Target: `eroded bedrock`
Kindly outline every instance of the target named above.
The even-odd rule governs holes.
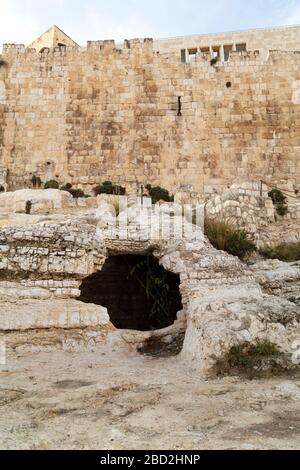
[[[292,266],[285,264],[286,274],[282,273],[277,288],[270,284],[268,270],[261,266],[249,268],[236,258],[215,249],[204,238],[192,239],[187,236],[182,239],[166,241],[139,240],[135,235],[126,240],[109,238],[109,232],[105,228],[99,229],[93,218],[89,217],[62,223],[49,223],[3,228],[0,233],[0,329],[9,346],[41,349],[55,347],[67,349],[95,348],[141,350],[155,338],[168,344],[183,333],[184,341],[179,357],[205,373],[234,346],[266,338],[275,343],[281,351],[292,357],[293,349],[300,338],[299,327],[300,311],[299,304],[286,294],[285,284],[292,269],[293,274],[292,283],[299,285],[300,265],[296,263]],[[166,297],[166,304],[170,307],[168,319],[159,317],[153,306],[155,299],[140,289],[142,283],[148,282],[144,278],[129,280],[132,273],[137,275],[136,265],[150,259],[157,269],[161,266],[166,277],[158,290]],[[142,233],[142,220],[138,227]],[[129,267],[123,263],[130,259]]]

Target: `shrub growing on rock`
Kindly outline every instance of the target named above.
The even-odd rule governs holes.
[[[61,186],[61,187],[60,189],[64,191],[68,191],[72,188],[72,184],[70,183],[66,183],[65,185]]]
[[[258,339],[253,343],[243,343],[232,347],[224,357],[216,362],[214,369],[217,375],[245,375],[251,378],[263,376],[269,368],[274,373],[282,371],[284,368],[280,363],[280,359],[283,355],[274,342],[273,344],[269,339],[265,338],[266,339]]]
[[[106,181],[101,184],[97,186],[93,189],[94,193],[96,196],[102,194],[111,194],[120,195],[122,196],[126,194],[126,188],[119,185],[114,184],[110,181]]]
[[[287,199],[281,191],[277,189],[274,189],[268,193],[268,195],[272,200],[275,207],[278,215],[282,216],[286,215],[288,211],[288,207],[286,203]]]
[[[278,246],[271,249],[261,250],[261,254],[267,258],[274,259],[278,259],[282,261],[289,262],[300,261],[300,240],[299,242],[286,244],[282,244]]]
[[[44,186],[44,189],[59,189],[59,183],[55,180],[50,180],[46,182]]]
[[[220,250],[225,251],[232,255],[236,256],[242,259],[256,250],[256,245],[245,230],[236,228],[229,223],[224,221],[220,221],[209,219],[205,219],[205,234],[208,238],[211,244],[216,248]]]
[[[152,200],[152,203],[155,204],[160,201],[173,202],[174,202],[174,196],[170,195],[168,190],[165,189],[159,186],[153,187],[149,184],[145,186],[148,192],[148,193]]]
[[[63,191],[69,192],[73,197],[74,198],[78,198],[85,197],[85,195],[82,189],[77,189],[73,188],[71,183],[67,183],[60,188]]]

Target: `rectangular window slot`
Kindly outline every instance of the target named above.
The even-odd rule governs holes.
[[[220,46],[213,46],[212,49],[212,54],[213,58],[219,58],[220,56]]]
[[[229,60],[230,53],[233,49],[233,45],[225,45],[224,48],[224,60],[227,61]]]
[[[236,44],[236,51],[240,52],[245,51],[247,50],[246,45],[246,43],[242,43],[240,44]]]

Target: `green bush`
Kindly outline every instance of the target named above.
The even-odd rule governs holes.
[[[72,184],[70,183],[66,183],[65,185],[61,186],[60,190],[61,189],[63,191],[68,191],[72,188]]]
[[[96,196],[100,194],[111,194],[120,195],[122,196],[126,194],[126,188],[119,185],[114,184],[110,181],[106,181],[101,184],[97,186],[93,189],[93,191]]]
[[[205,220],[205,234],[208,238],[211,244],[216,248],[243,259],[248,255],[257,250],[253,241],[245,230],[236,228],[227,222],[208,219]]]
[[[266,257],[272,259],[278,259],[282,261],[289,262],[300,261],[300,240],[299,242],[286,244],[282,244],[276,247],[271,249],[261,250],[261,254]]]
[[[160,201],[173,202],[174,202],[174,196],[170,195],[168,190],[165,189],[159,186],[153,187],[149,184],[145,186],[148,192],[148,193],[152,200],[152,203],[155,204]]]
[[[72,198],[81,198],[85,197],[85,195],[82,189],[74,189],[72,188],[67,191],[74,197]]]
[[[71,183],[67,183],[60,188],[63,191],[69,192],[73,197],[74,198],[80,198],[85,197],[85,195],[82,189],[78,189],[72,188],[72,184]]]
[[[44,186],[44,189],[59,189],[59,183],[55,180],[50,180],[46,182]]]
[[[268,193],[268,195],[272,200],[275,207],[278,215],[282,216],[286,215],[288,211],[288,207],[286,203],[287,199],[281,191],[277,189],[274,189]]]

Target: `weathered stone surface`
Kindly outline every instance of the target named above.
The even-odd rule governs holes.
[[[292,344],[299,339],[299,304],[291,301],[282,289],[275,292],[271,289],[268,293],[263,285],[271,265],[275,266],[275,278],[280,279],[280,273],[290,269],[296,286],[299,280],[298,264],[288,266],[280,263],[276,273],[276,262],[249,268],[236,258],[213,248],[203,236],[194,238],[200,228],[196,227],[181,238],[151,239],[147,233],[145,213],[139,214],[138,208],[131,207],[129,220],[122,226],[124,215],[120,214],[121,227],[117,228],[113,240],[107,219],[100,206],[100,210],[89,223],[87,217],[84,224],[80,218],[66,223],[48,223],[6,228],[0,231],[1,258],[0,263],[1,289],[7,291],[0,300],[0,306],[4,319],[9,311],[13,323],[6,319],[5,330],[17,325],[21,330],[38,325],[51,325],[53,315],[57,324],[88,326],[97,322],[97,307],[92,306],[92,320],[88,313],[82,315],[75,312],[75,321],[72,315],[72,310],[78,302],[78,312],[89,312],[88,307],[73,299],[79,295],[78,287],[82,279],[101,269],[107,256],[111,254],[153,254],[166,269],[179,274],[181,282],[180,288],[187,327],[185,339],[181,355],[189,363],[205,372],[234,345],[245,342],[254,342],[259,338],[267,338],[276,343],[282,351],[292,353]],[[71,308],[69,318],[67,314],[59,316],[59,308]],[[168,217],[162,212],[162,226],[167,225]],[[39,324],[38,305],[42,307],[43,313]],[[102,216],[105,227],[97,225]],[[128,236],[122,240],[124,227]],[[20,288],[14,299],[13,292],[18,290],[18,284]],[[120,337],[117,333],[116,342],[120,344]],[[30,291],[36,300],[30,300]],[[34,304],[32,317],[29,311]],[[24,313],[20,307],[24,304]]]
[[[47,211],[51,212],[56,210],[60,210],[75,207],[75,202],[72,196],[68,192],[55,189],[43,189],[39,190],[33,189],[24,189],[16,191],[4,193],[0,194],[0,198],[1,212],[26,212],[26,203],[31,202],[30,212],[31,214],[46,213]]]
[[[18,45],[4,45],[2,57],[7,66],[0,69],[0,171],[1,183],[10,190],[29,186],[33,175],[40,177],[42,182],[54,178],[62,184],[69,182],[90,192],[95,185],[107,180],[121,183],[134,195],[144,183],[160,184],[174,193],[181,192],[183,196],[204,198],[220,192],[234,182],[257,181],[263,180],[290,190],[299,190],[299,136],[295,130],[299,125],[299,53],[300,27],[177,39],[167,41],[133,40],[117,46],[113,41],[90,41],[86,48],[76,47],[69,38],[65,47],[48,47],[56,41],[52,34],[44,36],[44,48],[39,39],[34,43],[36,50]],[[183,63],[181,59],[181,50],[196,48],[197,54]],[[227,62],[221,54],[228,40],[233,50]],[[215,46],[221,51],[220,61],[212,67],[211,60]],[[248,50],[235,51],[240,40]],[[178,100],[181,96],[181,115],[178,115]],[[201,44],[209,49],[209,54],[201,51]]]
[[[60,328],[64,329],[83,328],[94,326],[106,326],[109,322],[109,317],[106,308],[97,305],[89,304],[84,304],[74,300],[66,299],[64,300],[24,300],[21,302],[16,302],[6,303],[6,308],[1,308],[0,313],[0,331],[8,331],[37,329]]]

